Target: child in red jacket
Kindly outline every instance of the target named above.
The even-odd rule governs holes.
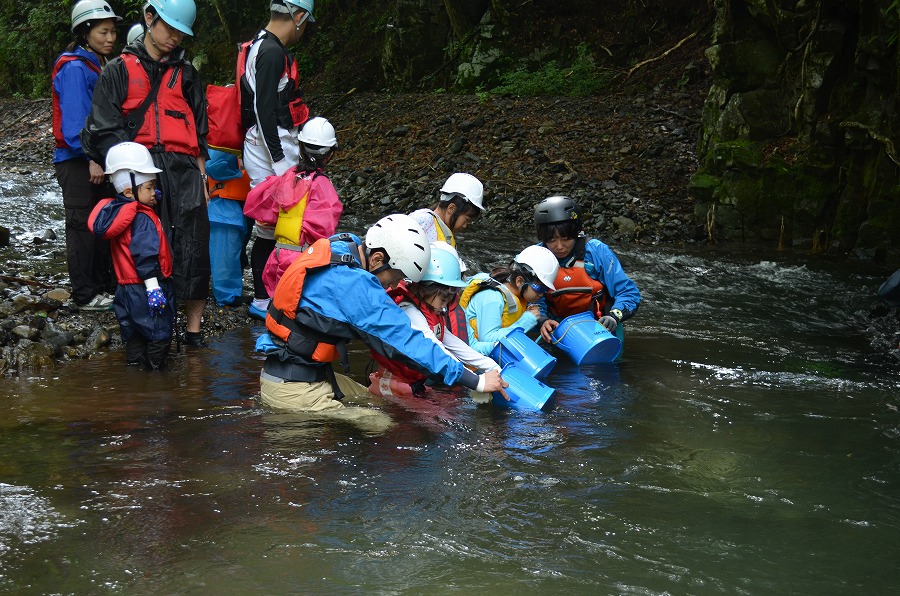
[[[170,279],[172,272],[172,254],[159,218],[154,210],[162,195],[156,188],[158,172],[146,147],[135,142],[124,142],[112,147],[107,155],[106,170],[118,194],[116,198],[102,200],[92,211],[88,225],[95,235],[109,240],[118,284],[113,305],[125,346],[126,363],[157,369],[164,367],[174,329],[173,289]]]

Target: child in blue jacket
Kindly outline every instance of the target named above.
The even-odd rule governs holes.
[[[559,270],[556,277],[554,291],[548,293],[540,302],[541,313],[540,330],[544,341],[552,341],[550,334],[564,317],[590,311],[605,328],[622,339],[623,335],[622,323],[635,314],[641,302],[641,294],[634,282],[626,275],[617,257],[607,245],[597,239],[589,238],[582,231],[581,208],[571,199],[564,196],[552,196],[539,203],[535,209],[535,222],[539,245],[547,247],[559,261]]]

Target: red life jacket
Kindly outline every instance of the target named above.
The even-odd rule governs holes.
[[[60,105],[60,99],[58,93],[54,90],[52,94],[52,129],[56,144],[56,148],[70,148],[65,141],[62,130],[62,115]],[[97,64],[84,57],[73,54],[64,54],[58,58],[52,70],[51,77],[51,86],[61,68],[70,62],[77,60],[82,61],[88,68],[99,76],[101,69]]]
[[[556,290],[549,292],[546,296],[547,303],[551,311],[556,317],[561,318],[584,312],[591,312],[596,315],[605,314],[608,292],[603,283],[590,277],[585,269],[586,238],[578,238],[573,254],[559,270],[554,283]]]
[[[278,126],[285,129],[289,129],[302,126],[309,117],[309,111],[302,97],[299,85],[299,75],[296,60],[291,60],[289,54],[285,51],[285,65],[281,77],[287,76],[289,80],[283,89],[277,93],[276,118]],[[237,85],[240,89],[241,120],[244,130],[256,125],[256,115],[254,109],[254,94],[246,78],[246,62],[251,46],[271,34],[267,30],[264,35],[258,35],[252,40],[240,45],[237,66]]]
[[[443,341],[446,323],[442,315],[434,311],[431,307],[411,293],[405,282],[401,281],[397,286],[388,290],[388,295],[399,305],[404,302],[410,302],[423,314],[430,328],[434,333],[438,340]],[[378,364],[393,374],[399,381],[411,384],[426,380],[426,375],[400,362],[388,359],[371,349],[371,356]]]
[[[159,255],[159,264],[163,278],[169,278],[172,274],[172,253],[164,232],[160,219],[152,208],[137,201],[130,201],[118,210],[111,224],[104,234],[103,238],[109,240],[114,270],[119,284],[123,285],[144,283],[137,272],[129,247],[132,237],[132,224],[138,213],[145,213],[153,222],[160,240]],[[94,223],[100,211],[114,199],[108,198],[100,201],[93,209],[88,220],[88,228],[93,230]]]
[[[266,316],[266,327],[269,333],[282,341],[290,351],[312,362],[330,363],[340,355],[337,345],[315,339],[295,321],[305,279],[308,273],[332,265],[339,264],[354,266],[355,262],[351,256],[332,253],[330,239],[318,239],[298,256],[290,266],[286,269],[277,286]]]
[[[165,71],[157,97],[146,113],[141,127],[134,140],[148,148],[162,145],[166,152],[181,153],[197,157],[200,153],[194,114],[184,95],[182,86],[183,82],[181,65],[176,65],[169,74]],[[138,57],[133,54],[123,54],[121,57],[127,69],[128,79],[127,95],[122,105],[122,111],[125,116],[139,107],[150,91],[151,83],[148,73],[142,66]]]
[[[449,332],[466,343],[468,343],[468,326],[466,318],[465,309],[459,305],[459,296],[456,296],[448,306],[447,317],[447,328]]]

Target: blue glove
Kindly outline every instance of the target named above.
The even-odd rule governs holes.
[[[159,288],[155,288],[147,291],[148,306],[151,317],[161,316],[167,305],[167,301],[163,291]]]

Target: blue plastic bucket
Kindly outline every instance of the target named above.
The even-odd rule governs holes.
[[[529,372],[534,378],[541,379],[545,378],[556,364],[557,359],[545,351],[526,335],[522,329],[516,327],[497,343],[490,353],[490,357],[502,367],[514,363],[518,364],[520,368]]]
[[[501,369],[501,376],[509,385],[505,390],[510,399],[508,401],[498,392],[493,393],[493,404],[526,410],[541,410],[548,402],[554,393],[554,389],[544,384],[533,377],[528,370],[520,368],[521,364],[508,364]]]
[[[622,348],[622,341],[611,333],[601,324],[595,320],[593,314],[589,312],[584,312],[564,318],[552,333],[553,343],[567,353],[577,365],[581,365],[611,362],[617,358]]]

